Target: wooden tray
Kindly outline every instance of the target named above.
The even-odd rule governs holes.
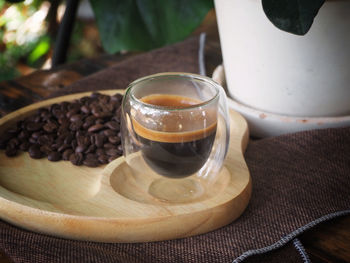
[[[128,171],[123,156],[105,166],[94,168],[74,166],[69,161],[51,162],[45,159],[36,160],[29,157],[28,153],[22,153],[18,156],[13,158],[6,157],[4,151],[0,151],[0,215],[1,219],[23,228],[37,232],[67,238],[105,242],[141,242],[165,240],[186,237],[203,233],[219,228],[233,221],[241,215],[248,204],[251,194],[251,179],[243,155],[248,139],[248,131],[247,124],[242,116],[231,110],[230,114],[231,122],[231,136],[228,155],[218,181],[209,191],[193,202],[178,204],[164,203],[147,196],[147,192],[138,191],[133,188],[132,176],[128,176]],[[91,93],[80,93],[43,101],[18,110],[0,119],[0,132],[4,131],[12,123],[30,114],[38,108],[63,101],[68,101],[85,96]],[[117,90],[109,90],[100,92],[108,95],[115,94]]]

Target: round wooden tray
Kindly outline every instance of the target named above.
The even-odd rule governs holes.
[[[21,153],[18,157],[9,158],[5,156],[4,151],[0,151],[0,218],[17,226],[37,232],[67,238],[105,242],[139,242],[156,241],[186,237],[203,233],[219,228],[233,221],[243,213],[249,201],[251,194],[251,179],[243,155],[248,139],[248,131],[247,124],[243,117],[230,109],[231,135],[229,149],[224,166],[215,185],[210,189],[210,193],[206,193],[194,201],[180,204],[163,202],[150,197],[144,192],[133,189],[132,176],[128,176],[128,171],[123,156],[105,166],[94,168],[72,165],[69,161],[51,162],[45,159],[36,160],[29,157],[28,153]],[[80,93],[48,100],[28,106],[3,117],[0,121],[0,134],[13,123],[30,114],[37,109],[54,103],[73,100],[91,93]],[[123,91],[109,90],[100,92],[108,95]]]

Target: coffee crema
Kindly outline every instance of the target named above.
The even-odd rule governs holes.
[[[171,109],[183,109],[183,110],[171,112],[161,117],[159,126],[156,130],[146,126],[145,120],[143,120],[141,116],[139,120],[132,119],[134,130],[141,146],[141,151],[144,159],[149,166],[160,175],[175,178],[180,178],[192,175],[198,171],[205,163],[210,155],[215,138],[217,125],[216,113],[215,109],[189,108],[202,102],[191,98],[181,96],[164,94],[153,94],[139,99],[145,103]]]

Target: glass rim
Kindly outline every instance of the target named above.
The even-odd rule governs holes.
[[[198,107],[202,107],[208,105],[214,101],[219,98],[221,86],[209,77],[200,75],[199,74],[180,72],[164,72],[150,75],[137,79],[128,85],[125,95],[127,96],[130,92],[131,99],[144,106],[150,108],[158,110],[175,111],[180,111],[198,108]],[[215,94],[211,98],[200,103],[184,107],[179,108],[163,106],[155,105],[146,103],[135,97],[131,91],[133,87],[142,82],[156,78],[161,77],[173,77],[171,76],[181,77],[191,79],[199,80],[206,83],[210,84],[215,90]]]

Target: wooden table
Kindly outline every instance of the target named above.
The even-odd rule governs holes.
[[[56,91],[86,76],[121,62],[123,60],[136,54],[130,54],[126,55],[104,55],[97,58],[82,60],[71,64],[63,65],[54,69],[45,71],[41,70],[35,72],[29,75],[13,80],[0,83],[0,116],[44,98]],[[312,262],[350,262],[350,215],[321,224],[300,236],[301,241],[309,255]],[[210,76],[217,65],[222,64],[222,58],[219,39],[216,22],[215,13],[211,12],[207,17],[200,28],[193,33],[196,34],[203,31],[207,33],[206,56],[206,62],[207,74]],[[12,262],[0,250],[0,263],[7,263]]]

